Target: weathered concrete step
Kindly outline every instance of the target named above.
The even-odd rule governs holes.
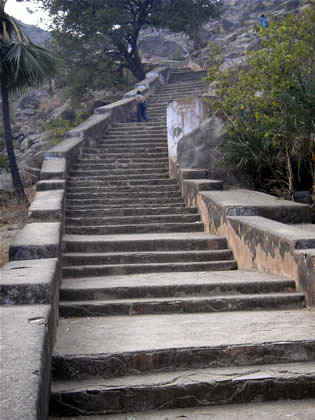
[[[169,198],[164,199],[162,204],[160,197],[152,198],[138,198],[129,199],[128,197],[124,198],[119,198],[113,199],[107,198],[101,198],[97,198],[81,199],[67,198],[67,207],[69,203],[72,207],[77,205],[81,207],[83,206],[100,205],[104,208],[108,208],[112,206],[120,206],[122,207],[131,205],[132,207],[146,206],[150,205],[156,207],[161,204],[162,207],[167,207],[173,204],[177,205],[184,204],[181,197]]]
[[[91,265],[105,265],[124,264],[122,265],[137,264],[167,263],[174,262],[200,262],[219,261],[232,260],[233,256],[232,251],[228,249],[221,250],[208,250],[186,251],[171,251],[163,252],[159,251],[141,252],[127,252],[121,253],[117,252],[105,253],[63,253],[63,263],[64,267],[72,266]]]
[[[167,182],[170,181],[168,173],[163,175],[152,175],[146,174],[145,176],[135,175],[131,176],[125,175],[114,176],[96,175],[82,176],[78,175],[67,178],[72,182],[76,182],[76,181],[80,182],[84,181],[89,182],[98,181],[102,181],[106,185],[121,185],[125,183],[130,183],[131,186],[133,182],[137,182],[146,183],[151,181],[155,184],[158,181],[163,181]]]
[[[132,264],[102,265],[74,266],[63,267],[63,274],[64,278],[99,276],[125,275],[141,273],[170,272],[208,271],[231,270],[237,269],[237,263],[233,260],[228,260],[224,261],[198,262],[192,262],[184,263],[186,262],[171,263],[139,264]]]
[[[63,236],[63,246],[64,252],[114,252],[112,251],[120,252],[165,251],[188,250],[227,248],[227,242],[225,238],[205,233],[187,233],[177,232],[176,234],[172,233],[142,234],[127,234],[106,236],[96,235],[95,236],[89,235],[85,236],[67,235]]]
[[[117,128],[121,129],[122,128],[129,130],[130,129],[144,129],[149,130],[157,128],[165,128],[165,125],[158,123],[153,123],[151,122],[143,124],[144,123],[139,123],[135,121],[136,122],[120,123],[114,123],[111,130]]]
[[[86,200],[82,203],[81,201],[75,200],[70,200],[67,203],[67,209],[92,209],[90,210],[97,209],[110,209],[108,210],[123,208],[131,208],[131,209],[140,207],[145,208],[157,207],[158,203],[147,202],[143,202],[143,200],[135,202],[126,202],[128,201],[122,203],[118,202],[104,203],[103,201],[97,201],[94,203],[89,203],[90,200]],[[171,202],[167,202],[163,203],[161,207],[175,207],[179,208],[180,207],[185,208],[185,204],[181,201],[177,201]]]
[[[120,153],[118,152],[124,153],[124,151],[131,151],[134,153],[138,152],[140,153],[142,152],[159,153],[167,151],[167,144],[165,143],[166,144],[156,146],[147,144],[127,145],[121,145],[113,146],[101,144],[100,143],[96,149],[94,149],[90,148],[86,150],[90,152],[93,151],[98,151],[102,153],[106,153],[104,152],[111,153]]]
[[[110,131],[109,130],[108,134],[127,134],[125,133],[132,134],[152,134],[154,135],[161,132],[164,133],[168,130],[166,128],[164,125],[148,127],[147,125],[143,125],[137,124],[136,126],[132,126],[129,124],[128,128],[127,128],[123,126],[127,123],[121,123],[121,125],[118,125],[114,124]]]
[[[134,158],[130,159],[121,157],[121,158],[112,159],[108,157],[106,158],[99,158],[97,154],[96,153],[95,157],[91,156],[85,156],[78,160],[78,163],[94,163],[115,164],[115,163],[122,164],[127,163],[138,164],[151,164],[152,166],[152,158]],[[168,163],[168,158],[162,158],[158,159],[154,159],[154,162],[159,163]]]
[[[235,404],[206,407],[156,410],[143,412],[132,413],[128,418],[139,420],[177,420],[182,418],[189,420],[267,420],[265,419],[280,420],[291,418],[294,420],[314,420],[315,404],[315,399],[304,399],[300,400],[286,400],[267,402],[257,402],[245,404]],[[57,417],[50,417],[49,420],[126,420],[126,414],[119,415],[115,414],[113,415],[78,417]]]
[[[83,170],[90,169],[94,168],[95,170],[104,169],[109,169],[113,170],[120,169],[125,169],[123,170],[130,169],[132,170],[137,169],[147,169],[149,168],[153,170],[151,171],[159,170],[163,169],[164,171],[168,170],[168,165],[165,163],[161,163],[151,162],[151,166],[149,163],[145,164],[135,163],[117,163],[113,164],[99,163],[89,164],[91,163],[79,163],[72,166],[73,171],[74,170],[78,170],[83,169]]]
[[[104,152],[97,149],[93,150],[95,151],[91,151],[85,150],[84,154],[84,158],[88,158],[90,156],[88,155],[97,156],[102,159],[103,158],[107,158],[114,159],[114,160],[122,158],[127,159],[140,158],[153,160],[154,159],[164,158],[168,158],[168,152],[155,152],[153,157],[153,153],[144,152],[138,153],[132,152],[128,152],[120,153],[104,153]]]
[[[118,176],[122,175],[131,177],[134,176],[150,175],[150,174],[155,177],[153,178],[158,178],[160,174],[164,175],[166,174],[165,169],[155,169],[153,173],[150,169],[133,169],[135,170],[130,169],[126,170],[122,169],[118,169],[110,171],[108,170],[102,169],[92,170],[86,169],[87,170],[82,169],[78,170],[73,169],[75,170],[71,170],[71,176],[79,175],[83,176],[88,175],[95,176],[99,175],[108,176]]]
[[[66,199],[104,199],[115,200],[113,199],[122,200],[126,199],[130,200],[143,198],[147,200],[155,199],[159,199],[164,201],[164,199],[176,199],[174,198],[182,199],[180,193],[178,189],[171,191],[134,191],[136,192],[129,191],[125,192],[113,191],[103,191],[103,192],[98,189],[93,192],[67,192]]]
[[[138,137],[137,138],[127,139],[129,138],[124,139],[120,137],[116,139],[111,137],[111,138],[106,139],[99,143],[98,144],[99,146],[104,147],[114,147],[112,146],[125,148],[129,145],[129,148],[136,147],[143,147],[141,146],[150,147],[159,147],[167,145],[167,138],[160,137],[158,138],[143,137],[142,139]]]
[[[66,211],[66,216],[75,218],[82,217],[90,218],[97,217],[107,217],[114,216],[118,217],[131,216],[142,216],[140,217],[151,215],[163,215],[176,214],[180,215],[187,214],[192,214],[190,215],[198,214],[198,208],[168,207],[152,207],[148,208],[140,207],[139,208],[135,207],[136,208],[122,208],[91,210],[93,209],[83,210],[75,209]]]
[[[152,314],[175,313],[205,313],[229,311],[266,310],[300,309],[304,307],[304,295],[296,293],[277,293],[279,294],[234,296],[206,296],[200,297],[154,298],[126,299],[87,301],[78,301],[60,302],[59,311],[60,316],[64,318],[92,316],[94,317],[103,316],[128,315],[126,316]]]
[[[207,91],[208,87],[209,86],[195,86],[194,88],[188,89],[184,89],[171,91],[164,93],[157,93],[153,98],[157,103],[161,98],[162,100],[167,99],[174,99],[188,95],[186,96],[188,96],[194,93],[202,93]]]
[[[77,226],[83,225],[86,226],[94,226],[111,224],[112,225],[131,224],[166,223],[170,223],[174,222],[179,223],[187,223],[200,222],[200,216],[197,214],[193,215],[189,214],[172,214],[170,209],[170,213],[166,215],[142,215],[141,217],[137,216],[122,216],[100,217],[87,216],[85,217],[81,216],[80,218],[66,217],[66,225]]]
[[[232,369],[220,368],[194,369],[178,372],[108,379],[96,378],[79,381],[62,381],[53,383],[50,408],[52,415],[66,415],[116,413],[122,413],[138,411],[146,411],[151,409],[192,407],[221,404],[241,403],[257,401],[257,395],[260,401],[272,401],[285,398],[290,399],[313,398],[315,391],[315,363],[295,363],[281,364],[259,365],[248,367],[236,367]]]
[[[135,139],[150,138],[157,139],[167,137],[167,131],[166,126],[165,128],[158,130],[153,131],[151,130],[143,131],[145,130],[140,130],[134,131],[130,130],[110,131],[104,136],[104,139],[111,139],[109,138],[116,139],[131,139],[129,140]]]
[[[96,186],[94,187],[102,186],[108,188],[117,188],[121,187],[123,188],[130,187],[130,188],[134,187],[138,187],[150,189],[151,186],[156,187],[160,186],[162,187],[173,186],[177,184],[177,180],[165,179],[153,179],[133,180],[127,179],[129,180],[119,180],[108,182],[103,181],[102,177],[95,177],[95,179],[90,178],[86,180],[84,177],[80,178],[79,177],[75,178],[70,178],[69,176],[67,184],[68,187],[85,187]]]
[[[196,222],[192,223],[186,222],[188,223],[161,223],[135,224],[113,225],[87,226],[74,226],[70,225],[66,226],[65,230],[67,234],[89,235],[102,235],[124,233],[146,233],[169,232],[202,232],[204,229],[204,225],[200,222]]]
[[[147,192],[156,193],[154,192],[161,193],[165,193],[178,192],[178,186],[173,184],[169,185],[165,184],[166,185],[148,185],[144,186],[140,185],[139,186],[135,185],[131,185],[115,186],[104,187],[99,183],[93,187],[91,182],[90,186],[85,185],[81,186],[68,186],[67,191],[70,193],[85,193],[89,192],[94,193],[98,192],[99,193],[134,193],[138,192],[144,194]]]
[[[103,278],[99,277],[94,278],[68,279],[64,280],[60,289],[60,298],[63,301],[76,300],[94,300],[140,298],[150,298],[169,297],[180,298],[186,296],[193,296],[197,297],[221,295],[231,295],[235,296],[251,294],[288,293],[296,292],[295,281],[263,273],[246,272],[238,270],[233,271],[219,272],[205,272],[175,273],[169,274],[157,273],[130,275],[126,277],[115,277],[115,276]]]
[[[155,96],[163,93],[174,92],[176,93],[182,91],[180,90],[185,90],[194,89],[197,87],[208,87],[210,82],[200,81],[197,80],[190,83],[186,83],[182,85],[173,86],[171,85],[167,85],[163,87],[162,87],[153,95],[151,96],[155,97]]]
[[[65,370],[59,369],[55,371],[59,378],[74,377],[79,373],[78,364],[82,373],[95,376],[100,375],[104,378],[115,376],[165,370],[175,370],[187,368],[223,367],[240,365],[249,369],[249,365],[262,365],[266,363],[313,362],[315,346],[315,311],[294,310],[250,312],[242,311],[199,314],[177,314],[147,315],[139,317],[114,316],[106,319],[99,317],[83,318],[74,322],[70,319],[60,320],[54,352],[54,362],[61,363]],[[90,369],[89,364],[99,363],[107,364],[104,369]],[[72,369],[66,366],[69,360],[72,364]],[[139,375],[139,380],[145,379],[144,375]]]

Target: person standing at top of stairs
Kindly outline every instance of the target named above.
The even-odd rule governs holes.
[[[147,109],[146,99],[144,95],[143,95],[141,91],[137,91],[136,99],[137,109],[137,120],[140,124],[141,120],[148,121],[146,114],[146,107]]]

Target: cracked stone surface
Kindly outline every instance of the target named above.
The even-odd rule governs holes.
[[[223,406],[206,407],[179,409],[170,410],[154,411],[143,413],[135,413],[118,415],[100,416],[86,416],[81,420],[174,420],[182,419],[191,420],[264,420],[268,419],[277,420],[314,420],[315,404],[315,400],[309,399],[308,400],[286,401],[258,403]],[[55,418],[51,417],[50,420],[73,420],[82,419],[79,417]]]
[[[248,343],[255,343],[304,340],[315,340],[315,311],[285,311],[240,312],[230,313],[163,315],[146,315],[138,317],[84,318],[77,318],[64,319],[60,321],[55,349],[55,354],[85,354],[106,353],[156,349],[198,347],[213,345],[222,345]]]

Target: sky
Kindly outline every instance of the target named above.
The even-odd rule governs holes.
[[[18,19],[27,24],[35,25],[47,30],[48,28],[48,14],[39,9],[36,1],[24,2],[18,2],[15,0],[8,0],[5,10],[8,14]]]

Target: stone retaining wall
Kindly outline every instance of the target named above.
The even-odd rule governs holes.
[[[294,225],[298,223],[311,223],[311,210],[309,206],[278,199],[270,195],[248,190],[222,190],[222,183],[217,180],[209,180],[207,171],[201,170],[189,170],[181,169],[175,160],[170,158],[169,165],[171,178],[177,178],[180,185],[183,197],[188,207],[198,207],[206,230],[215,234],[226,237],[241,270],[255,270],[285,276],[295,279],[298,291],[303,292],[308,306],[315,306],[315,233]]]
[[[45,153],[36,195],[29,210],[28,224],[18,233],[10,247],[9,256],[11,261],[0,270],[0,333],[3,348],[0,359],[1,378],[0,383],[0,418],[14,420],[22,419],[33,420],[44,420],[48,418],[48,410],[51,370],[51,357],[56,335],[58,317],[59,291],[61,267],[61,242],[64,229],[64,204],[66,177],[72,163],[78,159],[85,147],[96,144],[115,122],[126,122],[136,115],[135,93],[138,89],[148,96],[160,85],[167,82],[169,74],[169,68],[157,68],[147,75],[147,79],[137,84],[135,89],[127,93],[122,100],[96,109],[94,115],[77,127],[67,133],[66,139]]]

